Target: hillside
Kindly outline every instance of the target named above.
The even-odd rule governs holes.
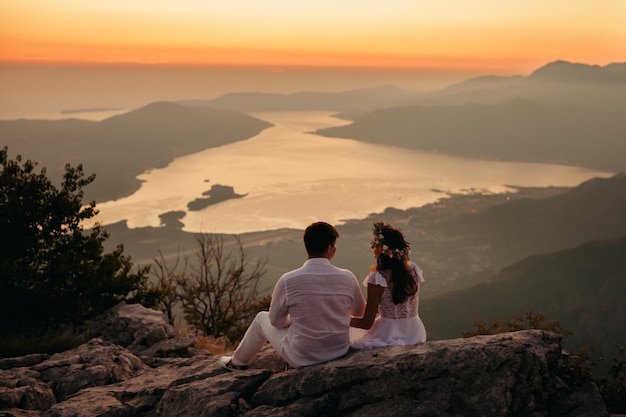
[[[268,123],[244,114],[228,110],[208,108],[191,108],[168,102],[152,103],[142,108],[98,122],[71,120],[48,121],[30,120],[0,121],[0,131],[5,145],[9,147],[10,154],[20,154],[48,168],[48,173],[54,178],[59,178],[66,163],[74,165],[83,164],[86,174],[96,173],[96,181],[86,189],[86,200],[94,199],[100,202],[132,194],[140,186],[136,176],[152,168],[164,167],[175,158],[213,147],[249,138],[271,125]]]
[[[420,304],[420,313],[425,323],[431,340],[458,337],[463,332],[471,330],[473,319],[488,323],[498,319],[502,320],[522,316],[527,312],[541,312],[550,320],[558,320],[564,328],[574,332],[566,341],[566,347],[578,349],[584,346],[595,346],[595,358],[609,358],[615,355],[613,343],[626,344],[626,305],[623,301],[626,297],[626,236],[618,239],[589,242],[573,249],[530,257],[504,269],[490,278],[489,282],[431,299]]]
[[[368,142],[426,150],[467,157],[510,161],[562,163],[615,172],[626,171],[626,143],[623,139],[626,134],[626,119],[623,113],[576,107],[552,107],[522,99],[495,105],[477,104],[465,104],[453,106],[416,106],[398,107],[374,111],[359,118],[349,125],[320,129],[314,133],[324,136],[355,139]]]
[[[530,254],[539,254],[579,245],[590,240],[619,238],[626,235],[626,174],[619,174],[609,178],[594,178],[561,194],[541,199],[523,199],[500,205],[493,206],[475,213],[468,213],[449,220],[440,228],[445,235],[455,235],[464,240],[476,244],[489,242],[494,257],[507,261],[514,261]]]

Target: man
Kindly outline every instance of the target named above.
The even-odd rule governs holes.
[[[225,356],[219,359],[223,366],[230,370],[245,369],[253,358],[262,348],[268,340],[288,364],[294,368],[326,362],[342,356],[348,352],[350,345],[349,331],[351,315],[361,317],[365,308],[365,302],[358,283],[353,273],[347,270],[335,267],[330,262],[336,251],[336,239],[340,236],[334,226],[324,222],[316,222],[306,228],[303,238],[308,258],[302,267],[284,274],[276,283],[272,296],[269,312],[260,312],[251,323],[233,356]]]

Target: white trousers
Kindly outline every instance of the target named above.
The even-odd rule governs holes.
[[[263,311],[258,313],[248,328],[233,356],[232,361],[234,365],[239,366],[248,365],[255,355],[262,349],[266,342],[269,342],[277,352],[281,352],[280,348],[282,339],[287,333],[287,328],[277,328],[272,325],[269,318],[269,312]]]

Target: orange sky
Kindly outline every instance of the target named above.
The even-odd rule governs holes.
[[[488,70],[499,72],[514,72],[531,69],[557,59],[595,64],[626,61],[626,0],[535,0],[513,1],[489,0],[441,0],[436,2],[421,0],[318,0],[314,1],[280,0],[231,0],[227,1],[183,0],[0,0],[0,63],[124,63],[194,65],[338,66]]]

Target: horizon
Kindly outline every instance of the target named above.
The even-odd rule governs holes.
[[[556,62],[565,62],[590,66],[598,66],[591,63],[572,62],[556,57],[525,73],[500,74],[459,69],[442,71],[408,69],[343,67],[339,68],[321,67],[291,67],[279,70],[271,66],[206,66],[118,64],[97,65],[93,64],[72,65],[63,63],[34,65],[20,63],[0,64],[0,120],[29,119],[45,119],[52,120],[76,117],[91,120],[101,120],[119,113],[131,111],[152,103],[163,101],[203,100],[214,99],[229,93],[266,93],[289,94],[303,92],[342,92],[387,86],[391,86],[418,93],[436,91],[475,78],[495,76],[503,77],[530,76],[534,71]],[[626,63],[625,61],[605,64]]]
[[[56,64],[37,65],[17,64],[0,64],[0,88],[4,92],[0,97],[0,120],[27,118],[55,119],[70,117],[62,112],[88,108],[110,108],[128,111],[159,101],[173,101],[195,99],[213,99],[228,93],[250,92],[287,94],[306,91],[327,92],[340,92],[389,85],[418,92],[439,89],[474,77],[493,74],[460,70],[443,72],[423,70],[394,69],[305,67],[294,67],[278,70],[270,66],[247,66],[243,67],[217,66],[142,65],[136,64],[80,65]]]
[[[290,93],[306,91],[338,92],[387,85],[415,91],[437,90],[479,76],[524,76],[556,60],[600,66],[625,61],[623,46],[626,42],[626,1],[606,0],[592,2],[556,0],[552,2],[533,0],[515,4],[484,0],[468,3],[461,0],[446,0],[433,4],[403,0],[391,0],[384,3],[349,0],[337,3],[327,0],[311,3],[271,0],[261,3],[245,0],[225,2],[146,0],[95,2],[78,1],[8,0],[0,3],[3,22],[0,33],[0,119],[31,118],[58,118],[63,111],[90,108],[134,109],[156,101],[211,99],[230,92]]]
[[[323,0],[314,4],[273,0],[260,4],[247,0],[210,4],[196,0],[184,0],[175,4],[162,0],[115,1],[100,3],[65,0],[49,3],[38,0],[7,1],[0,6],[5,21],[0,32],[0,64],[92,66],[129,65],[225,68],[269,67],[278,72],[296,68],[339,69],[343,68],[413,70],[432,72],[467,72],[500,75],[526,73],[556,59],[593,65],[624,61],[623,46],[626,41],[626,3],[619,0],[604,0],[592,3],[557,0],[547,3],[536,0],[513,4],[482,0],[468,4],[460,0],[448,0],[434,4],[396,0],[384,3],[347,1],[339,3]]]

